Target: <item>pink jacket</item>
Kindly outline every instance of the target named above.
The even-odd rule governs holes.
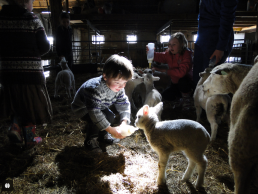
[[[175,55],[168,52],[155,52],[154,55],[154,61],[162,63],[168,64],[169,68],[167,71],[167,73],[171,78],[172,83],[176,84],[177,82],[178,84],[178,80],[188,74],[189,74],[190,78],[192,74],[192,67],[193,63],[192,58],[192,52],[188,50],[185,50],[183,55],[175,54]]]

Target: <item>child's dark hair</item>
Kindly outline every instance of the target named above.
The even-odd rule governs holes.
[[[111,56],[107,59],[103,68],[103,74],[107,75],[106,76],[106,77],[113,78],[122,78],[126,80],[130,80],[132,78],[133,72],[133,67],[130,61],[126,58],[115,54]]]
[[[70,15],[66,12],[62,12],[59,17],[61,20],[64,19],[69,19],[70,21]]]
[[[180,46],[181,44],[181,49],[179,50],[179,54],[182,55],[187,48],[188,44],[188,42],[185,36],[182,32],[177,32],[173,34],[172,34],[169,40],[169,42],[174,38],[176,38],[179,42]]]

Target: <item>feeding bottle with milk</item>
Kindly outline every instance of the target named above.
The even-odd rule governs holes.
[[[148,45],[147,45],[149,50],[147,54],[147,59],[149,64],[149,68],[151,68],[151,64],[153,60],[154,56],[154,45],[155,47],[154,43],[148,43]]]

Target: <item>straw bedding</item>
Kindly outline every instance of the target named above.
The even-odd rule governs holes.
[[[37,146],[32,150],[28,151],[24,151],[19,147],[10,144],[6,134],[10,121],[6,120],[0,122],[0,182],[6,179],[12,179],[14,182],[14,190],[10,193],[72,193],[107,194],[111,193],[122,194],[132,193],[136,194],[169,193],[179,194],[192,193],[208,193],[212,194],[223,193],[233,193],[234,187],[233,175],[228,163],[227,137],[229,129],[226,124],[221,124],[219,127],[216,141],[208,146],[205,154],[208,160],[207,170],[205,176],[205,183],[203,188],[196,190],[193,185],[197,177],[196,172],[189,183],[181,183],[180,180],[187,166],[187,161],[184,155],[180,152],[175,152],[170,156],[167,168],[167,182],[166,186],[158,187],[156,181],[158,170],[158,156],[151,148],[141,130],[137,131],[132,135],[111,146],[103,147],[107,152],[100,154],[93,154],[84,149],[85,128],[87,123],[77,118],[73,117],[70,106],[71,100],[67,98],[64,90],[60,91],[61,98],[57,99],[52,98],[54,91],[54,76],[47,79],[47,86],[52,102],[54,117],[51,123],[46,126],[37,126],[37,134],[43,138],[43,143]],[[175,102],[165,102],[162,117],[163,120],[169,120],[181,118],[195,120],[196,116],[194,109],[184,112],[177,108]],[[77,90],[88,78],[99,76],[98,74],[75,74]],[[210,134],[210,126],[206,118],[205,114],[202,114],[201,122]],[[258,193],[257,188],[252,188],[252,193]]]

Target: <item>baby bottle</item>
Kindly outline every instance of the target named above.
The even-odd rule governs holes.
[[[148,45],[147,45],[149,50],[147,54],[147,59],[149,64],[149,68],[151,68],[151,64],[153,60],[154,56],[154,43],[148,43]]]

